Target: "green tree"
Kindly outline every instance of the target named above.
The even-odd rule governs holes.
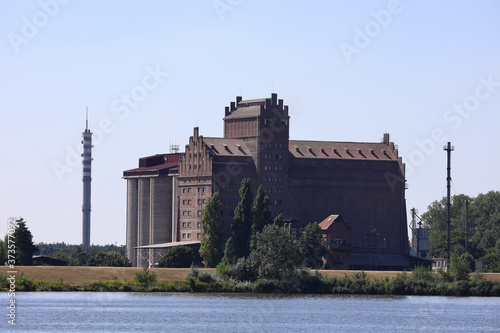
[[[429,205],[427,212],[421,215],[424,222],[424,227],[430,228],[429,232],[430,244],[430,249],[432,256],[439,257],[444,257],[446,254],[446,229],[447,213],[446,198],[442,198],[440,201],[436,201]],[[460,195],[453,196],[450,212],[451,212],[451,233],[450,238],[453,252],[459,253],[463,253],[464,249],[465,212],[465,205],[466,201],[472,202],[473,198],[462,194]]]
[[[208,200],[206,205],[204,208],[202,218],[202,235],[199,253],[202,259],[203,264],[207,267],[215,267],[220,261],[222,257],[222,248],[224,241],[223,224],[220,217],[221,203],[219,193],[215,192]]]
[[[252,226],[251,245],[251,249],[254,249],[256,245],[256,241],[255,240],[256,234],[262,232],[264,227],[272,222],[271,215],[269,208],[269,197],[265,195],[262,185],[260,185],[257,192],[252,209],[252,213],[253,221]]]
[[[485,194],[479,194],[474,200],[470,208],[470,212],[472,224],[471,243],[477,247],[478,251],[481,256],[487,253],[489,248],[494,248],[498,240],[500,240],[500,192],[496,191],[491,191]]]
[[[234,243],[234,238],[232,235],[231,238],[230,236],[226,242],[226,243],[223,260],[221,261],[225,264],[231,265],[235,264],[238,259],[238,255],[236,253],[236,247]]]
[[[55,252],[62,252],[70,254],[76,250],[79,245],[71,244],[67,244],[63,242],[53,243],[48,243],[40,242],[35,244],[39,249],[39,254],[49,256]],[[114,244],[109,244],[107,245],[91,245],[85,248],[86,251],[91,254],[96,254],[97,252],[102,251],[106,253],[112,251],[116,251],[125,257],[126,251],[125,252],[126,246],[124,245],[118,246]]]
[[[452,257],[450,270],[454,277],[456,281],[467,280],[469,277],[470,273],[474,270],[475,262],[471,254],[467,253],[464,253],[458,256],[456,255]]]
[[[459,256],[465,252],[465,246],[467,242],[468,251],[476,259],[482,258],[493,264],[491,256],[492,249],[500,238],[500,192],[496,191],[491,191],[485,194],[480,194],[474,198],[462,194],[453,196],[451,208],[451,248],[452,256]],[[424,226],[430,228],[429,234],[431,255],[435,257],[441,257],[446,255],[446,221],[447,217],[446,198],[441,199],[443,200],[433,202],[422,216],[424,222]],[[467,237],[465,232],[466,216],[466,201],[469,201],[469,219]]]
[[[483,262],[488,272],[500,272],[500,238],[497,243],[496,247],[492,248],[489,249],[487,254],[486,255],[482,257]]]
[[[240,196],[240,201],[235,209],[234,214],[233,222],[231,226],[232,232],[231,241],[233,248],[229,250],[234,252],[235,258],[242,258],[248,256],[250,251],[249,241],[250,239],[252,224],[252,195],[249,178],[244,178],[241,183],[239,192]],[[225,255],[225,261],[231,264],[235,263],[232,257]]]
[[[116,251],[112,251],[106,252],[102,251],[98,251],[94,256],[90,257],[87,261],[87,266],[95,266],[118,267],[130,267],[131,265],[128,259],[118,252]]]
[[[74,266],[85,266],[90,257],[88,253],[87,252],[82,250],[81,246],[77,246],[75,250],[71,253],[69,265]]]
[[[305,261],[305,266],[313,268],[318,268],[323,264],[322,257],[325,253],[325,249],[323,245],[322,232],[321,228],[317,222],[314,222],[307,225],[304,229],[300,237],[299,248],[302,255]]]
[[[159,260],[158,266],[162,268],[188,268],[192,265],[194,258],[195,253],[193,249],[189,247],[185,246],[176,246],[169,249],[163,257]]]
[[[104,266],[103,264],[105,260],[106,256],[106,252],[102,251],[98,251],[98,252],[88,259],[86,263],[87,266]]]
[[[289,232],[286,228],[272,224],[265,226],[262,232],[256,235],[256,249],[251,252],[249,261],[255,263],[259,278],[282,280],[291,278],[295,275],[296,271],[301,265],[302,260],[297,243],[292,238]]]
[[[15,230],[13,235],[16,248],[16,265],[32,265],[32,259],[33,255],[38,249],[34,244],[32,238],[33,238],[31,233],[26,225],[26,221],[22,218],[16,220],[17,227]]]
[[[70,255],[64,252],[58,251],[59,252],[54,252],[49,255],[49,257],[56,259],[62,260],[67,262],[69,265],[70,259]]]
[[[274,225],[283,226],[284,222],[283,220],[283,216],[281,212],[280,214],[277,215],[273,221],[273,223]]]
[[[7,260],[8,256],[8,254],[7,248],[8,242],[7,235],[6,234],[4,240],[1,240],[0,238],[0,265],[2,265],[2,267]]]
[[[102,266],[113,267],[130,267],[131,265],[130,261],[124,256],[120,253],[116,251],[110,251],[106,253],[106,256]]]

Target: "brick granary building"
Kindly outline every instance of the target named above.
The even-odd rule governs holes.
[[[204,205],[213,192],[219,192],[222,203],[221,214],[228,237],[233,217],[233,212],[239,200],[239,188],[242,178],[251,178],[253,194],[261,184],[269,198],[273,215],[283,214],[284,219],[295,228],[301,228],[311,222],[320,222],[333,214],[341,215],[350,231],[346,244],[350,249],[348,261],[350,269],[403,269],[409,267],[409,251],[406,216],[404,164],[388,134],[384,134],[381,142],[350,142],[289,140],[290,119],[287,106],[273,93],[270,98],[245,100],[238,96],[224,111],[224,137],[203,137],[196,126],[183,153],[162,154],[141,158],[138,168],[123,172],[127,183],[127,256],[135,266],[154,265],[168,248],[179,244],[192,245],[199,244],[201,237],[201,217]]]

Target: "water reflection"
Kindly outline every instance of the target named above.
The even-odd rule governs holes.
[[[441,332],[445,331],[464,332],[476,331],[485,332],[494,332],[498,330],[498,314],[500,310],[500,298],[421,297],[417,296],[373,296],[327,295],[249,294],[146,293],[68,293],[34,292],[18,294],[16,300],[18,307],[16,332],[179,332],[330,332],[334,331],[353,332],[367,331],[404,332],[411,330],[424,332]],[[8,327],[5,319],[0,328]]]

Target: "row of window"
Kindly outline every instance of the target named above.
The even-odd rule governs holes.
[[[190,187],[185,187],[187,188],[183,188],[182,193],[192,193],[192,188]],[[207,189],[206,187],[198,187],[197,189],[198,193],[205,193]]]
[[[192,222],[182,222],[182,227],[184,228],[188,228],[192,227]],[[282,200],[280,199],[274,200],[274,205],[279,206],[283,205],[282,204]],[[229,210],[228,212],[230,216],[233,216],[234,215],[234,211],[233,210]],[[225,211],[223,210],[220,211],[221,216],[223,216],[225,215]],[[197,222],[197,228],[201,228],[201,222]],[[202,216],[202,212],[200,211],[198,211],[198,216]],[[280,211],[278,211],[275,215],[277,215],[282,212]],[[186,215],[191,216],[191,214],[188,214]]]
[[[188,210],[184,210],[186,211],[182,211],[182,216],[192,216],[192,211]],[[198,210],[197,215],[198,216],[202,216],[202,210]]]
[[[264,193],[267,194],[271,194],[273,193],[273,189],[271,188],[264,188]],[[274,191],[275,194],[280,194],[282,193],[282,189],[280,188],[275,188]]]
[[[191,233],[182,233],[182,239],[191,239],[192,237]],[[198,240],[201,239],[201,233],[197,233],[197,238]]]
[[[273,146],[273,144],[271,143],[265,143],[264,146],[266,148],[272,148]],[[276,143],[275,146],[275,148],[283,148],[283,144],[281,143]]]
[[[273,166],[269,165],[265,165],[264,168],[264,170],[268,171],[272,171],[273,170]],[[282,171],[282,166],[278,165],[279,166],[274,166],[274,171]]]
[[[192,200],[190,199],[183,199],[182,203],[184,204],[182,205],[190,205],[192,204]],[[198,203],[199,205],[204,204],[206,203],[206,199],[198,199]]]
[[[275,177],[274,179],[274,183],[275,182],[281,183],[282,181],[282,177]],[[265,177],[264,180],[266,182],[271,182],[273,181],[273,177]]]
[[[202,158],[202,154],[200,153],[190,153],[188,156],[189,159],[194,158],[194,159],[199,158],[201,159]]]
[[[273,154],[264,154],[264,159],[273,159]],[[275,154],[274,157],[275,155],[275,159],[282,159],[282,154]]]
[[[182,225],[183,228],[188,228],[192,227],[192,222],[183,222]],[[197,228],[201,228],[201,222],[197,222]]]
[[[226,203],[231,205],[233,204],[237,204],[241,201],[240,200],[239,198],[231,198],[227,199],[221,199],[221,203],[223,204],[227,204]],[[273,193],[273,189],[267,189],[267,188],[263,191],[267,194],[271,194]],[[278,188],[274,190],[275,195],[276,194],[280,194],[282,193],[282,189],[280,188]]]
[[[282,205],[282,201],[280,200],[275,200],[276,203],[277,201],[276,205]],[[230,216],[234,216],[234,212],[233,210],[229,210],[229,212],[228,212]],[[276,211],[275,214],[276,217],[278,215],[283,212],[280,211]],[[220,211],[221,215],[222,216],[226,215],[225,214],[224,210],[223,210]]]
[[[201,170],[201,167],[202,169],[201,164],[197,164],[191,165],[190,163],[189,168],[189,170],[195,169],[194,170],[198,169],[198,165]]]
[[[264,125],[268,125],[271,126],[274,122],[274,126],[278,126],[283,125],[288,126],[288,119],[280,119],[274,118],[276,119],[264,119]]]

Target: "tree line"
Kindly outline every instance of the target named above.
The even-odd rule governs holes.
[[[0,239],[0,262],[8,264],[11,263],[17,266],[29,266],[34,264],[33,255],[42,255],[61,260],[72,266],[104,266],[127,267],[131,265],[128,259],[124,256],[125,250],[125,246],[105,245],[92,245],[86,248],[79,245],[71,245],[63,243],[34,243],[32,234],[27,226],[27,222],[22,217],[15,221],[16,226],[11,234],[6,234],[3,240]]]
[[[455,261],[460,257],[467,257],[474,260],[481,259],[484,265],[484,270],[492,272],[500,272],[500,192],[495,191],[473,197],[462,194],[453,196],[450,210],[451,214],[450,235],[451,261]],[[432,257],[444,257],[446,253],[446,228],[447,214],[446,197],[430,204],[422,216],[423,226],[429,229],[430,252]],[[467,202],[469,207],[467,217],[466,210]],[[466,231],[466,220],[468,222]]]

